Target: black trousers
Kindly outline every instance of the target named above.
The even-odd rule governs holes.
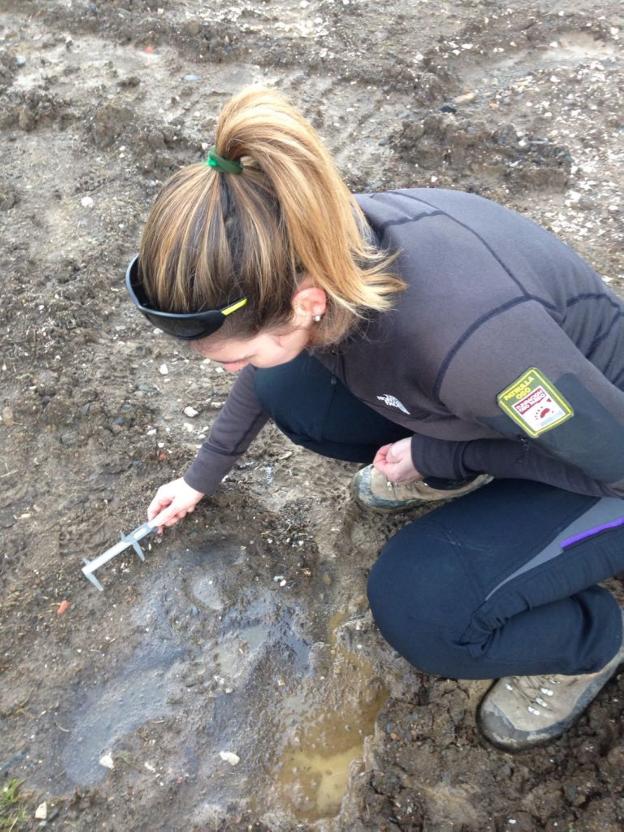
[[[368,591],[373,616],[386,640],[411,663],[424,671],[456,678],[496,678],[503,675],[572,674],[595,672],[610,660],[622,644],[622,615],[614,596],[596,583],[624,570],[624,526],[609,529],[567,547],[560,544],[576,534],[624,516],[624,500],[579,495],[536,482],[520,480],[498,480],[409,523],[388,541],[370,572]],[[291,363],[256,372],[256,394],[279,428],[293,441],[324,456],[370,464],[379,446],[408,436],[406,429],[382,417],[357,399],[314,358],[305,352]]]

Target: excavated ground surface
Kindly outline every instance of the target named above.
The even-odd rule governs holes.
[[[151,548],[144,564],[129,556],[100,572],[107,591],[99,594],[80,574],[81,558],[93,557],[141,521],[155,487],[182,472],[223,401],[231,380],[217,366],[197,360],[147,328],[124,297],[122,277],[152,199],[163,181],[180,165],[200,159],[212,140],[216,112],[229,95],[251,81],[274,84],[298,104],[324,137],[353,191],[429,185],[473,190],[527,214],[576,247],[618,292],[624,288],[624,115],[623,12],[617,0],[557,2],[346,0],[256,0],[229,5],[188,0],[0,0],[0,238],[2,242],[0,527],[2,531],[0,766],[3,778],[20,778],[29,818],[21,828],[40,828],[33,809],[45,800],[48,827],[85,831],[273,830],[479,832],[614,832],[624,827],[623,677],[613,680],[568,735],[546,748],[513,756],[487,746],[477,734],[474,710],[489,683],[447,680],[419,674],[391,651],[373,628],[365,597],[366,574],[383,543],[409,516],[387,520],[362,514],[347,498],[352,466],[322,460],[287,444],[273,428],[267,428],[215,497]]]

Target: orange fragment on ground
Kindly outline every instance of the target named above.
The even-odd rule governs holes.
[[[63,600],[59,605],[57,610],[57,614],[60,615],[64,614],[69,608],[71,603],[67,600]]]

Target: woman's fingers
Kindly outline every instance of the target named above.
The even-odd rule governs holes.
[[[159,497],[158,493],[155,498],[150,503],[147,511],[147,515],[149,520],[153,520],[156,516],[172,502],[170,498]]]
[[[172,525],[171,520],[177,515],[177,511],[171,500],[168,506],[155,513],[149,520],[156,521],[158,533],[161,534],[165,526]]]
[[[165,527],[172,526],[193,511],[203,494],[187,485],[183,479],[179,478],[160,487],[148,508],[148,520],[156,522],[160,534]]]
[[[387,444],[378,449],[378,450],[373,461],[373,465],[378,468],[385,463],[389,449],[391,448],[391,444]]]

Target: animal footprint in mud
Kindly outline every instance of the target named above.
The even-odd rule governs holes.
[[[95,557],[115,542],[115,535],[111,535],[103,522],[94,528],[92,524],[87,525],[85,532],[85,526],[64,526],[58,530],[58,544],[61,555],[74,557],[78,554],[83,557]]]

